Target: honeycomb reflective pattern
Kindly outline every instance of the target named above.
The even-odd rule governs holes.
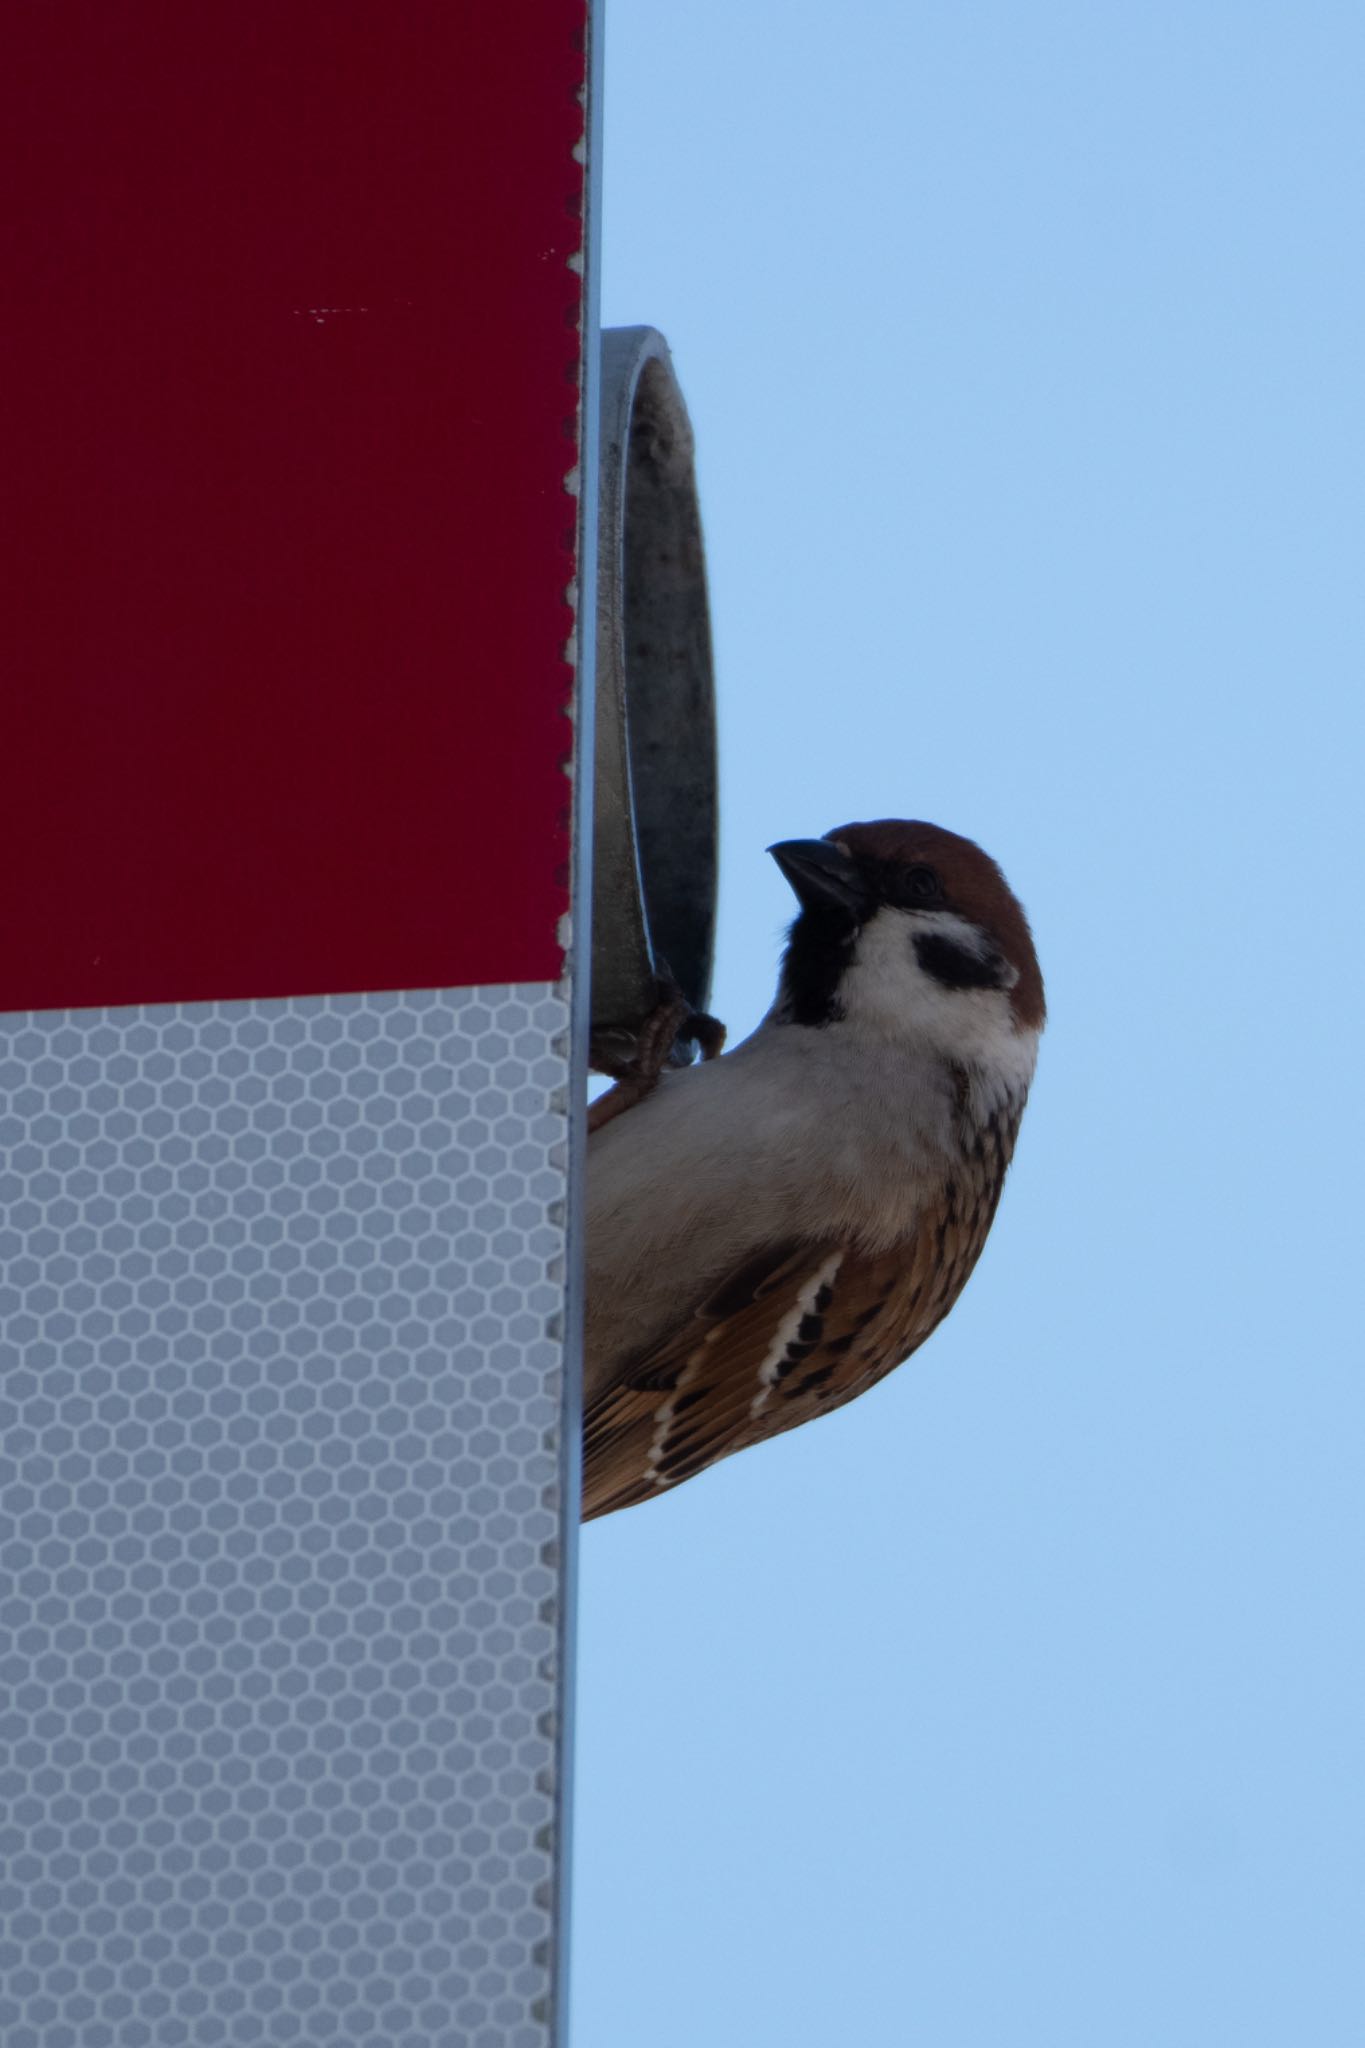
[[[568,1016],[550,985],[0,1018],[0,2039],[6,2048],[126,2048],[335,2041],[362,2048],[543,2048],[551,2040],[558,1840],[559,1472]]]

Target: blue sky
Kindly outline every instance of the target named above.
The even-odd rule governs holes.
[[[864,1401],[583,1535],[573,1964],[575,2048],[1034,2048],[1356,2048],[1365,2035],[1365,1642],[1360,1301],[1362,657],[1365,653],[1365,14],[1355,5],[812,5],[803,0],[608,0],[602,316],[667,333],[697,430],[721,704],[723,868],[715,1007],[739,1037],[767,1003],[790,899],[763,847],[861,817],[917,814],[977,836],[1000,860],[1033,916],[1053,1017],[997,1230],[963,1301],[925,1350]]]

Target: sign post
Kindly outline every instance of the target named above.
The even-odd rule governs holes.
[[[8,242],[5,265],[0,901],[0,2031],[7,2048],[180,2048],[340,2041],[361,2048],[551,2048],[562,2039],[567,1717],[577,1485],[573,1299],[586,1004],[569,914],[585,897],[591,698],[595,329],[588,192],[591,52],[586,0],[528,0],[514,12],[424,0],[297,0],[259,12],[214,0],[55,0],[7,12],[0,39]]]

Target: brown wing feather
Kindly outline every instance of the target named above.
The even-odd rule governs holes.
[[[753,1395],[758,1369],[781,1322],[830,1255],[829,1248],[786,1245],[735,1270],[675,1331],[628,1367],[616,1384],[587,1405],[584,1422],[584,1519],[642,1500],[674,1480],[659,1475],[665,1428],[674,1418],[690,1432],[700,1414],[710,1437],[720,1431]]]
[[[788,1247],[736,1271],[677,1330],[629,1368],[620,1381],[591,1404],[584,1420],[584,1519],[590,1519],[650,1497],[729,1454],[842,1405],[879,1379],[918,1346],[952,1305],[980,1248],[953,1219],[945,1231],[937,1217],[912,1240],[875,1257],[833,1244]]]

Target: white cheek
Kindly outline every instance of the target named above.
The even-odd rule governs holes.
[[[929,914],[884,907],[863,929],[839,992],[849,1027],[902,1043],[907,1037],[953,1060],[994,1070],[1008,1083],[1027,1087],[1036,1059],[1037,1033],[1019,1027],[1007,991],[996,989],[949,989],[920,966],[913,943],[916,932],[933,931],[950,938],[965,950],[981,953],[982,939],[975,927],[947,913]]]

